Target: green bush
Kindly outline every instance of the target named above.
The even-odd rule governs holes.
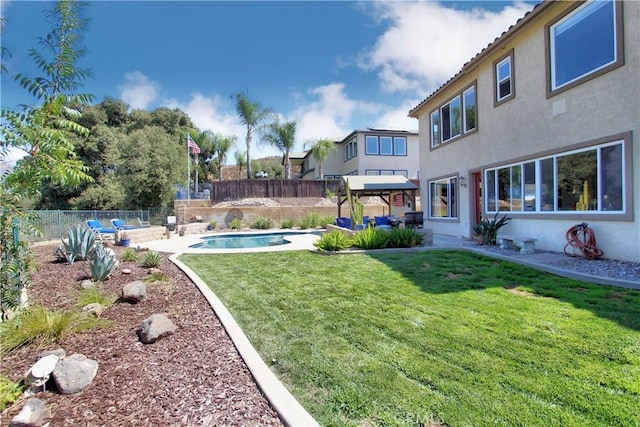
[[[319,215],[315,212],[310,212],[310,213],[306,215],[299,219],[299,224],[301,229],[315,228],[318,226],[319,222]]]
[[[6,322],[0,323],[0,334],[2,338],[0,345],[0,355],[5,355],[16,349],[34,342],[44,346],[59,341],[67,335],[95,327],[105,323],[92,316],[86,316],[79,312],[52,312],[41,306],[33,306]]]
[[[23,391],[23,386],[18,383],[15,383],[3,374],[0,373],[0,412],[4,411],[5,409],[9,407],[19,398]]]
[[[148,251],[143,258],[142,262],[142,266],[148,268],[153,268],[157,267],[161,264],[163,259],[159,252],[155,251]]]
[[[120,255],[121,260],[125,262],[137,262],[139,257],[138,254],[134,248],[126,248]]]
[[[274,222],[272,218],[268,217],[259,216],[251,223],[250,228],[264,230],[274,228]]]
[[[314,246],[321,251],[340,251],[352,246],[352,241],[350,237],[345,233],[343,233],[338,230],[334,230],[328,233],[323,233],[319,239],[314,242]]]
[[[387,246],[388,238],[388,233],[381,229],[373,227],[368,227],[356,233],[353,238],[353,246],[358,247],[364,249],[379,249],[383,248]]]
[[[210,225],[211,230],[214,230],[217,226],[217,222],[213,220],[212,220],[208,222],[209,227]]]
[[[487,245],[495,246],[497,243],[497,236],[498,230],[509,222],[511,218],[507,218],[506,213],[502,218],[498,218],[499,212],[497,212],[492,220],[486,219],[488,218],[483,218],[480,223],[473,226],[473,230],[482,237],[482,244]]]
[[[89,267],[93,281],[105,281],[115,272],[118,266],[118,260],[113,250],[106,248],[102,245],[98,245],[89,259]]]
[[[97,303],[106,308],[114,304],[117,298],[116,296],[112,295],[106,293],[99,284],[97,284],[89,289],[81,289],[78,294],[77,299],[76,306],[80,307],[80,308],[93,303]]]
[[[161,271],[149,275],[145,277],[144,281],[149,283],[164,282],[169,282],[169,276],[165,273]]]
[[[73,264],[74,260],[87,260],[91,255],[95,247],[95,235],[93,231],[87,227],[78,226],[72,229],[67,229],[67,240],[61,239],[64,246],[64,254],[66,255],[66,259],[69,264]]]
[[[333,216],[327,215],[321,215],[318,219],[318,226],[322,228],[326,228],[327,225],[335,225],[336,223],[335,219]]]
[[[420,233],[411,228],[392,228],[388,233],[388,247],[397,248],[412,247],[416,246],[421,245],[425,237]]]
[[[288,219],[283,221],[282,220],[281,227],[283,229],[291,229],[293,228],[295,223],[294,220],[290,219]]]
[[[242,222],[241,220],[236,218],[237,219],[233,219],[230,224],[232,230],[233,229],[238,229],[242,228]]]

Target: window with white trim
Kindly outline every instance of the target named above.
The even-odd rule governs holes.
[[[485,211],[491,213],[498,211],[555,213],[588,211],[592,213],[621,213],[625,211],[624,172],[625,147],[622,140],[562,153],[551,156],[485,170]]]
[[[431,146],[434,147],[459,137],[464,134],[474,131],[477,125],[477,108],[475,83],[463,91],[458,93],[446,103],[430,113],[430,128]]]
[[[429,218],[441,218],[458,219],[457,184],[457,177],[448,177],[438,180],[430,181],[428,185],[429,191]]]
[[[495,64],[494,70],[495,84],[495,103],[498,104],[512,98],[514,94],[513,85],[512,56],[511,54],[506,57]]]
[[[357,140],[358,139],[354,138],[353,139],[345,144],[344,149],[344,161],[350,160],[351,159],[357,156]]]
[[[407,137],[378,136],[374,135],[367,135],[365,138],[365,154],[368,155],[407,156]]]
[[[388,176],[393,175],[398,175],[406,177],[408,177],[408,171],[406,170],[390,170],[370,169],[366,169],[365,171],[365,175],[374,176],[384,175]]]
[[[621,6],[620,2],[609,0],[587,1],[563,18],[549,27],[548,31],[550,55],[550,90],[554,91],[576,82],[579,82],[600,71],[622,64],[622,59],[618,57],[618,45],[623,41],[618,39],[620,22],[617,22],[616,8]]]

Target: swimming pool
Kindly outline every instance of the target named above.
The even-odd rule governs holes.
[[[189,248],[204,249],[237,249],[258,248],[284,245],[290,243],[284,236],[307,234],[298,232],[276,232],[274,233],[266,233],[258,234],[254,233],[248,234],[230,234],[226,235],[202,237],[202,242],[189,246]]]

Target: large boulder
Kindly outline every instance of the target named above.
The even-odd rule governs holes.
[[[143,300],[147,296],[146,286],[144,282],[140,280],[136,280],[127,284],[122,288],[121,300],[132,303],[137,303]]]
[[[63,394],[73,394],[84,390],[91,384],[98,371],[98,365],[97,361],[88,358],[81,354],[74,354],[59,361],[53,371],[52,375],[59,392]]]
[[[148,344],[154,343],[159,339],[172,334],[176,332],[177,326],[163,314],[154,314],[143,321],[138,335],[141,342]]]
[[[10,420],[9,427],[38,427],[43,425],[45,419],[51,417],[50,409],[45,404],[45,402],[37,398],[29,398],[19,413]]]

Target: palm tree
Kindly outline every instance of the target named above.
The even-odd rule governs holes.
[[[294,121],[286,122],[282,124],[277,120],[267,125],[263,137],[263,141],[279,149],[283,153],[285,173],[285,179],[291,179],[291,167],[289,155],[295,144],[295,138],[297,123]]]
[[[311,151],[313,156],[319,163],[319,178],[324,180],[323,167],[323,163],[330,154],[337,152],[337,147],[335,142],[329,139],[324,138],[316,141],[312,144]]]
[[[255,129],[258,128],[271,113],[271,111],[262,107],[260,103],[250,101],[245,94],[241,93],[235,94],[236,104],[236,109],[237,113],[240,117],[241,121],[246,127],[247,131],[246,136],[246,153],[247,179],[252,179],[251,162],[251,148],[252,136]]]
[[[245,152],[241,150],[237,150],[235,153],[235,158],[237,166],[238,164],[239,169],[239,173],[238,177],[242,176],[242,170],[243,168],[246,164],[246,152]]]
[[[232,146],[235,144],[236,138],[235,136],[229,136],[225,137],[221,135],[216,135],[214,146],[214,151],[217,157],[218,163],[218,180],[221,181],[222,179],[222,167],[226,160],[227,155]]]

